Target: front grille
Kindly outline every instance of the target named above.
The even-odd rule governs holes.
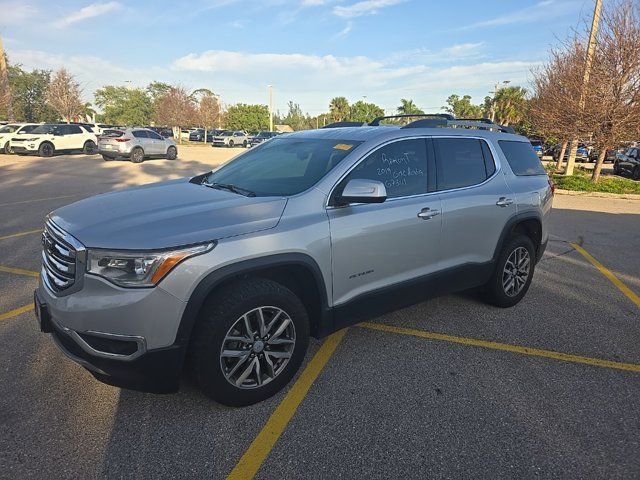
[[[42,242],[43,248],[42,253],[44,280],[47,285],[53,292],[58,293],[62,292],[73,286],[76,280],[76,273],[78,264],[77,259],[77,251],[72,244],[64,239],[68,236],[50,221],[48,221],[45,226],[42,236]]]

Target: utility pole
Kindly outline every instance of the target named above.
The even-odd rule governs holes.
[[[268,85],[269,93],[269,131],[272,132],[273,130],[273,87],[272,85]]]
[[[6,105],[7,116],[9,121],[14,121],[12,99],[10,87],[8,77],[8,71],[6,63],[4,50],[3,45],[2,39],[0,36],[0,90],[2,93],[2,97],[1,101]]]
[[[582,116],[586,101],[586,94],[592,66],[595,49],[602,6],[602,0],[596,0],[588,46],[585,62],[585,66],[579,104],[579,115]],[[574,138],[571,142],[570,150],[566,168],[564,174],[566,176],[573,175],[575,163],[575,159],[578,146],[578,138]]]

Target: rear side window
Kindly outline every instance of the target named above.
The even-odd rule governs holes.
[[[388,198],[401,197],[422,194],[428,192],[426,142],[421,139],[413,139],[394,142],[380,148],[369,155],[343,180],[343,187],[350,179],[364,179],[381,181],[385,185]]]
[[[495,166],[490,152],[485,142],[477,139],[465,138],[434,138],[433,143],[436,154],[437,168],[437,180],[438,190],[445,190],[475,185],[483,182],[495,172]]]
[[[519,176],[540,175],[545,175],[546,173],[539,159],[530,143],[526,142],[510,141],[502,140],[498,142],[514,174]]]
[[[137,138],[148,138],[147,132],[143,130],[136,130],[138,131],[133,131],[133,136]]]
[[[145,132],[147,133],[149,138],[159,140],[164,140],[164,138],[156,133],[157,132],[150,131]]]
[[[68,134],[80,134],[82,133],[82,129],[77,125],[66,125],[66,130]]]

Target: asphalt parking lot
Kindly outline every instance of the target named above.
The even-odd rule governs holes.
[[[238,153],[228,149],[182,149],[179,161],[155,160],[136,165],[128,162],[103,162],[99,156],[60,156],[49,159],[0,156],[0,383],[0,461],[3,478],[235,477],[280,478],[636,478],[640,476],[640,242],[640,200],[556,195],[551,225],[552,238],[526,298],[513,309],[503,310],[484,305],[473,291],[439,298],[386,315],[311,344],[306,367],[289,388],[263,403],[237,410],[212,403],[186,380],[179,393],[167,395],[144,394],[103,385],[78,366],[67,360],[46,335],[39,332],[30,307],[39,268],[40,230],[45,215],[53,209],[93,194],[133,185],[204,172]]]

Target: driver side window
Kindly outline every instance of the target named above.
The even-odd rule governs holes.
[[[422,139],[411,139],[394,142],[384,146],[371,153],[356,166],[343,181],[340,190],[352,179],[363,179],[380,181],[385,185],[387,192],[387,198],[396,198],[427,193],[428,189],[427,178],[427,158],[426,141]]]

